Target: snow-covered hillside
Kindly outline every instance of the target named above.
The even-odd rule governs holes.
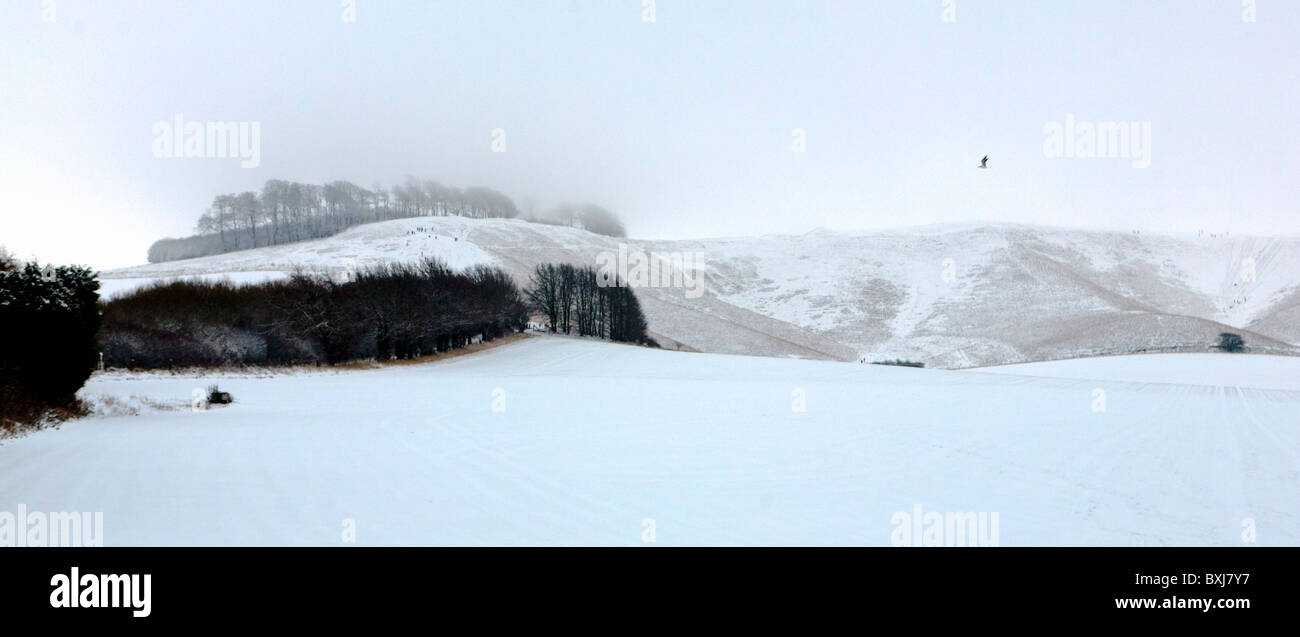
[[[711,352],[841,360],[912,358],[933,367],[963,367],[1170,348],[1204,349],[1224,330],[1241,332],[1256,351],[1290,352],[1300,339],[1300,239],[1214,236],[1165,236],[1010,225],[943,225],[893,231],[847,232],[820,230],[801,235],[670,241],[617,240],[579,230],[510,220],[442,217],[398,220],[358,227],[327,239],[102,273],[109,295],[153,278],[192,275],[267,278],[301,266],[338,272],[386,260],[408,260],[436,254],[456,266],[490,262],[507,268],[524,284],[532,265],[550,260],[596,265],[598,252],[617,252],[621,242],[631,251],[696,254],[704,263],[705,294],[696,298],[680,287],[638,289],[652,331],[668,347]]]
[[[166,374],[96,374],[80,394],[105,413],[0,444],[0,511],[103,512],[104,545],[341,545],[349,527],[360,545],[642,545],[650,527],[657,545],[891,545],[898,513],[996,513],[1000,545],[1243,545],[1243,523],[1251,524],[1260,545],[1300,545],[1300,409],[1300,390],[1269,379],[1300,379],[1300,357],[1171,355],[1093,359],[979,371],[951,371],[673,352],[558,337],[535,337],[479,353],[434,363],[351,371],[192,377]],[[235,404],[199,412],[189,409],[191,390],[214,382],[235,395]]]

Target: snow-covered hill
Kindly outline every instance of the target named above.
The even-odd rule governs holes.
[[[1182,235],[1166,236],[1000,224],[931,226],[893,231],[849,232],[819,230],[803,235],[668,241],[619,240],[578,230],[510,220],[439,217],[400,220],[360,226],[328,239],[103,272],[108,294],[163,276],[230,276],[245,280],[278,276],[298,266],[340,272],[373,263],[438,255],[456,267],[489,262],[509,269],[522,284],[533,264],[553,260],[596,266],[599,252],[617,253],[622,242],[633,252],[685,253],[703,260],[704,294],[696,298],[681,287],[646,287],[638,290],[652,330],[667,347],[711,352],[842,360],[912,358],[933,367],[953,368],[1171,348],[1204,349],[1223,331],[1239,331],[1256,351],[1291,352],[1300,332],[1300,239]]]
[[[103,413],[0,444],[0,511],[102,512],[104,545],[343,545],[349,527],[360,545],[642,545],[648,536],[658,545],[891,545],[902,513],[995,513],[1000,545],[1243,545],[1244,523],[1256,532],[1257,545],[1300,545],[1299,410],[1300,357],[1203,355],[1124,356],[1007,367],[988,373],[671,352],[546,335],[440,362],[355,371],[209,375],[100,373],[80,393]],[[216,382],[235,396],[234,404],[196,413],[188,407],[192,390]]]

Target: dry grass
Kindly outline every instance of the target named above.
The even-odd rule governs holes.
[[[487,350],[533,337],[526,332],[508,335],[500,338],[439,353],[408,359],[385,361],[358,361],[334,366],[330,369],[350,370],[363,369],[376,369],[393,366],[401,366],[425,364],[454,358]]]
[[[5,406],[4,413],[0,413],[0,440],[14,437],[52,427],[56,427],[65,421],[86,416],[90,411],[82,401],[78,400],[69,405],[57,407],[48,407],[25,404],[21,406],[11,403]]]

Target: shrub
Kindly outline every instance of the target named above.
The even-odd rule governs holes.
[[[221,391],[220,390],[217,384],[208,386],[207,391],[207,397],[206,399],[209,404],[229,404],[233,402],[233,398],[230,393]]]
[[[891,360],[873,361],[872,364],[879,365],[900,366],[918,368],[924,368],[924,363],[919,361],[912,361],[900,359]]]
[[[1243,352],[1245,349],[1244,339],[1239,335],[1234,333],[1221,333],[1219,336],[1220,340],[1217,347],[1226,352]]]
[[[76,393],[93,371],[97,358],[95,342],[101,319],[98,307],[98,280],[88,268],[78,266],[42,267],[34,261],[20,266],[6,257],[0,269],[0,332],[6,339],[5,347],[0,348],[0,420],[30,423],[44,409],[76,409]]]
[[[403,359],[464,346],[477,336],[489,340],[523,328],[528,317],[521,296],[508,274],[496,268],[480,267],[457,273],[433,258],[416,263],[377,266],[357,273],[353,280],[343,281],[299,271],[286,280],[250,285],[195,280],[158,283],[104,304],[105,327],[100,336],[106,364],[117,367],[334,364],[366,359]]]

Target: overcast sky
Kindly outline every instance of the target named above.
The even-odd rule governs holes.
[[[485,185],[523,202],[593,201],[619,213],[633,237],[668,238],[805,232],[816,227],[855,229],[978,220],[1192,232],[1300,233],[1300,3],[1290,0],[1063,1],[923,0],[794,1],[656,0],[650,22],[648,0],[462,1],[356,0],[354,15],[342,0],[162,1],[0,0],[0,243],[21,256],[110,267],[141,263],[153,239],[190,234],[197,217],[218,193],[260,189],[267,178],[390,185],[410,174],[454,186]],[[245,169],[238,158],[156,158],[154,125],[179,115],[187,121],[256,122],[260,127],[260,165]],[[1050,156],[1049,131],[1069,118],[1084,123],[1135,122],[1134,139],[1150,125],[1149,168],[1133,157]],[[504,130],[505,152],[493,152],[493,129]],[[975,168],[988,153],[989,171]]]

